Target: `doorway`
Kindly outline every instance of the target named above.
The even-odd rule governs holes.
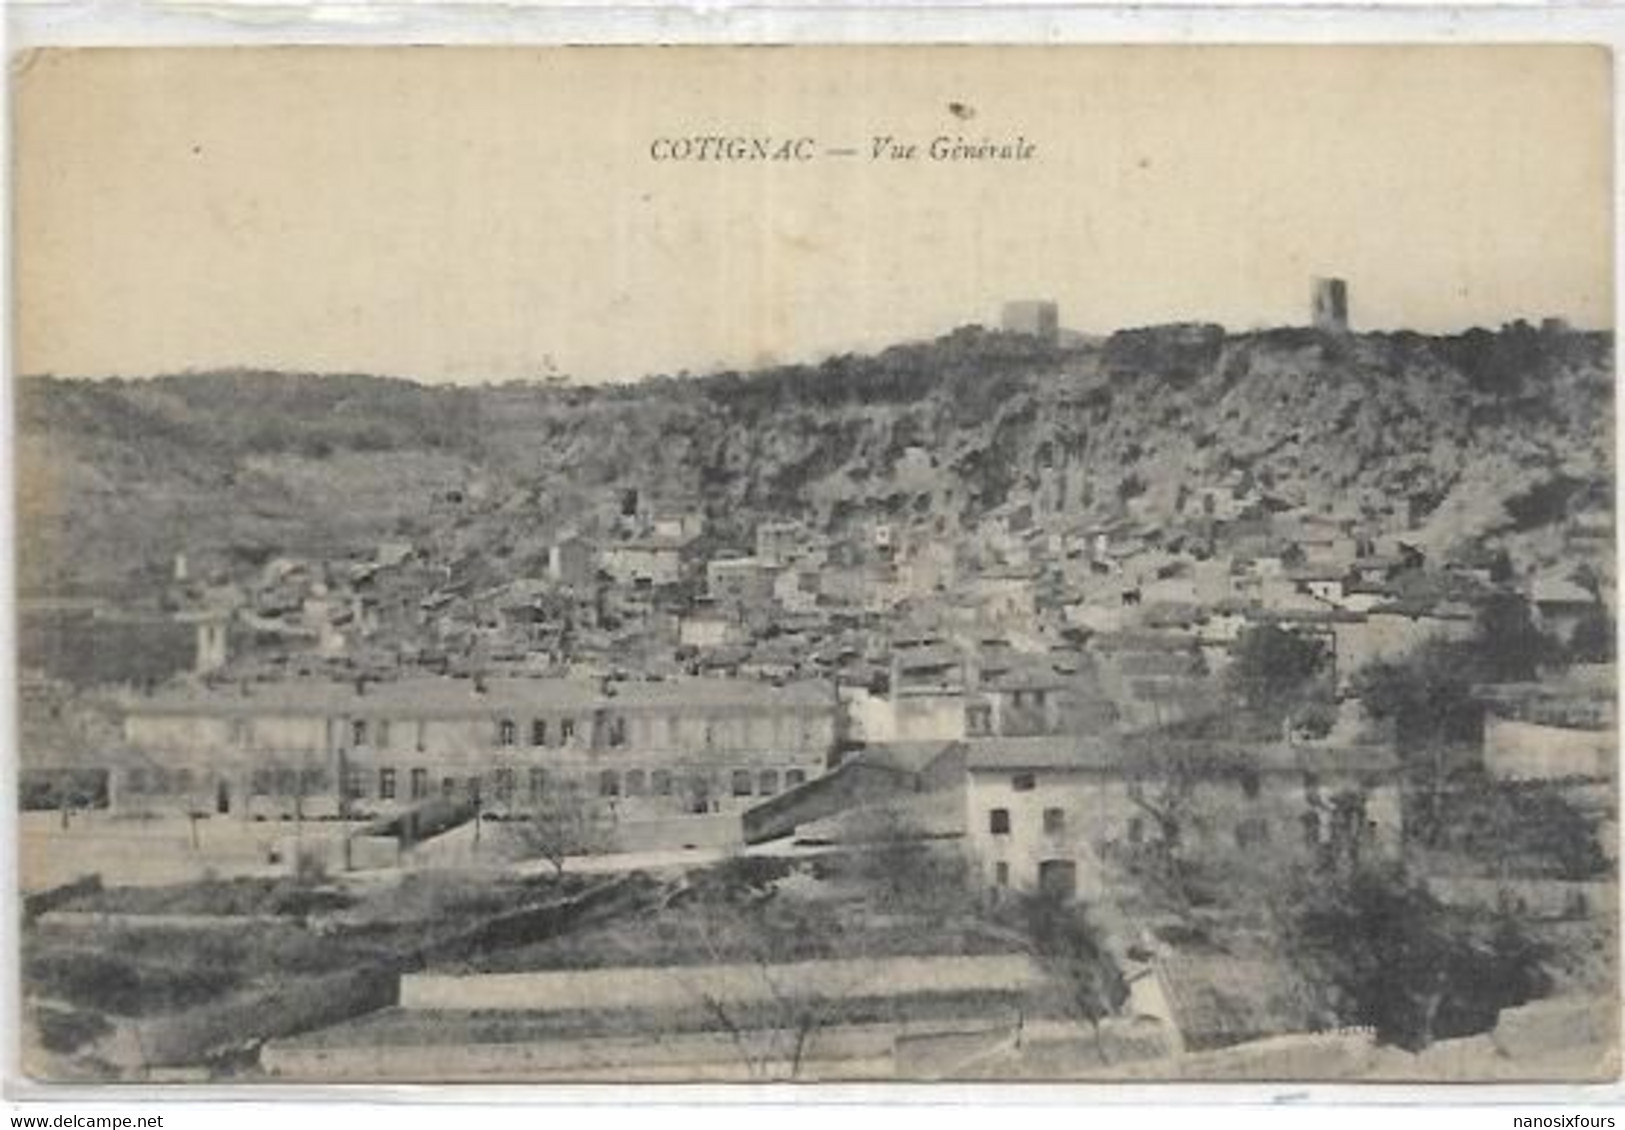
[[[1040,862],[1038,875],[1040,893],[1068,902],[1075,897],[1077,889],[1076,862],[1071,860],[1053,859]]]

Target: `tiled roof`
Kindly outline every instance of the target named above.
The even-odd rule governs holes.
[[[971,770],[1104,770],[1120,767],[1126,763],[1128,755],[1120,740],[1066,735],[972,739],[967,741],[967,768]]]
[[[306,680],[178,686],[129,702],[131,714],[247,715],[252,714],[334,715],[390,712],[419,717],[487,716],[504,710],[591,709],[596,707],[653,708],[833,707],[833,694],[825,683],[805,682],[781,686],[756,681],[706,678],[602,683],[598,680],[558,678],[506,678],[485,680],[483,694],[476,691],[475,679],[418,677],[368,683],[359,695],[355,683]]]
[[[911,773],[921,772],[959,743],[949,741],[880,742],[872,744],[849,756],[847,760],[879,765]]]
[[[998,771],[1025,769],[1058,771],[1120,771],[1158,755],[1179,755],[1192,767],[1211,765],[1217,771],[1243,763],[1263,771],[1293,773],[1392,772],[1398,768],[1397,757],[1389,747],[1370,745],[1330,746],[1211,741],[1175,741],[1147,733],[1098,736],[1056,735],[1017,738],[995,737],[967,740],[969,770]]]

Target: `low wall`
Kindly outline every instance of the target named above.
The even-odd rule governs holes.
[[[900,1037],[894,1047],[894,1060],[899,1078],[928,1080],[951,1077],[962,1071],[967,1064],[1014,1048],[1018,1030],[1014,1021],[976,1026],[967,1024],[961,1028]]]
[[[894,1053],[897,1078],[917,1080],[1069,1080],[1110,1077],[1122,1073],[1128,1065],[1167,1061],[1175,1054],[1175,1041],[1169,1027],[1160,1021],[1138,1018],[1107,1018],[1096,1033],[1085,1026],[1046,1020],[1035,1024],[1004,1023],[978,1028],[899,1036]]]
[[[1025,956],[994,955],[814,961],[767,966],[747,964],[615,968],[502,974],[408,974],[401,979],[400,1002],[405,1009],[481,1010],[490,1009],[549,1011],[692,1007],[707,1000],[741,1003],[810,996],[847,998],[877,994],[938,993],[986,990],[1008,991],[1038,987],[1046,982],[1042,972]]]
[[[729,848],[743,845],[743,830],[740,813],[735,812],[706,815],[680,816],[667,819],[617,822],[614,832],[616,851],[623,852],[675,851],[690,848]]]
[[[736,1035],[724,1032],[575,1039],[527,1043],[361,1044],[339,1047],[302,1045],[297,1041],[271,1043],[261,1050],[260,1065],[271,1075],[291,1080],[408,1081],[534,1080],[545,1077],[580,1079],[607,1072],[620,1081],[668,1077],[678,1079],[739,1079],[788,1076],[795,1035],[784,1031],[747,1031]],[[811,1034],[803,1051],[801,1078],[842,1077],[873,1072],[851,1071],[844,1065],[880,1061],[889,1066],[898,1024],[826,1027]]]
[[[103,812],[75,814],[67,829],[62,829],[54,813],[22,813],[19,818],[19,878],[24,891],[47,889],[91,873],[100,873],[106,886],[154,886],[190,882],[209,877],[225,878],[248,875],[269,875],[292,869],[295,843],[310,851],[335,851],[322,845],[335,844],[358,825],[329,821],[306,821],[301,827],[291,823],[241,821],[225,816],[198,820],[195,827],[184,816],[141,819]]]
[[[1549,999],[1502,1011],[1492,1035],[1495,1045],[1503,1054],[1515,1059],[1560,1053],[1569,1049],[1618,1046],[1621,1020],[1617,1003],[1609,1001]]]
[[[1542,918],[1558,918],[1615,917],[1617,902],[1614,884],[1602,881],[1569,881],[1553,879],[1500,879],[1476,877],[1432,877],[1425,882],[1433,895],[1447,904],[1495,909],[1508,909]]]
[[[295,917],[264,914],[136,913],[66,910],[49,911],[38,919],[40,925],[73,929],[105,929],[110,928],[128,930],[151,929],[211,930],[230,932],[257,927],[271,927],[298,923]]]
[[[399,843],[394,837],[359,834],[348,836],[342,832],[319,835],[308,835],[300,837],[284,837],[276,842],[276,852],[281,868],[291,873],[296,871],[302,859],[318,863],[331,874],[346,870],[346,853],[348,849],[348,870],[378,870],[400,866],[402,854]]]
[[[25,895],[23,899],[24,921],[36,920],[52,913],[55,908],[82,896],[98,893],[104,888],[100,874],[89,874],[55,887]]]
[[[395,974],[381,967],[288,980],[273,990],[252,991],[178,1013],[138,1021],[133,1024],[138,1060],[144,1065],[192,1065],[212,1056],[244,1048],[257,1042],[336,1023],[395,1004]]]
[[[1594,731],[1544,725],[1491,716],[1485,720],[1483,755],[1486,769],[1494,776],[1505,779],[1544,780],[1607,777],[1612,774],[1618,755],[1618,735],[1611,731]]]

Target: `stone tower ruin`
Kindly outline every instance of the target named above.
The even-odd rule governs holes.
[[[1313,324],[1316,329],[1336,333],[1348,333],[1348,294],[1345,280],[1338,278],[1316,278],[1313,282],[1312,304]]]

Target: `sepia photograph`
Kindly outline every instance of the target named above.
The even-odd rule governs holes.
[[[1615,1083],[1620,1078],[1613,63],[1605,46],[52,47],[14,56],[11,77],[19,1012],[22,1075],[40,1084],[789,1084],[902,1083]]]

